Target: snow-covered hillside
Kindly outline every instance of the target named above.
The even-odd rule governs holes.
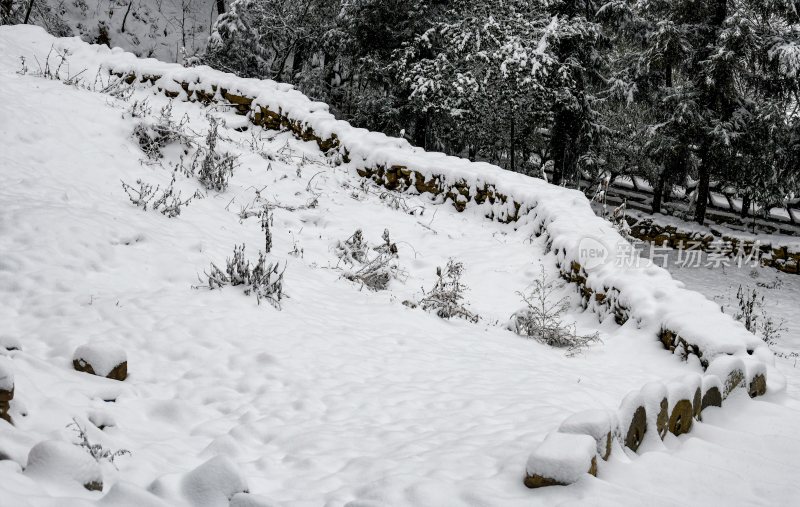
[[[87,42],[107,44],[111,47],[120,47],[139,56],[156,58],[170,62],[183,62],[185,57],[193,56],[204,49],[211,31],[211,27],[218,14],[215,0],[34,0],[30,22],[46,28],[49,33],[61,36],[78,36]],[[25,6],[20,3],[15,9],[16,22],[21,22]]]
[[[144,88],[102,93],[34,75],[32,39],[40,59],[52,41],[30,27],[0,27],[0,89],[16,99],[0,105],[0,253],[0,371],[12,371],[16,390],[10,412],[14,426],[0,420],[0,506],[49,505],[421,506],[606,505],[789,505],[798,495],[800,403],[779,390],[755,401],[738,391],[721,409],[711,408],[691,434],[671,436],[636,453],[617,448],[610,461],[600,463],[597,479],[587,474],[572,486],[529,490],[521,483],[530,450],[571,413],[590,408],[615,409],[628,391],[702,369],[668,352],[632,320],[622,326],[581,309],[574,288],[563,286],[556,292],[573,303],[564,320],[577,323],[579,333],[598,332],[601,341],[574,357],[506,330],[505,322],[521,305],[520,296],[542,272],[557,280],[556,256],[530,220],[507,225],[487,220],[479,208],[458,213],[451,205],[385,190],[359,177],[352,167],[334,165],[314,143],[251,125],[229,107],[173,101]],[[163,158],[148,158],[133,133],[139,123],[152,123],[167,106],[192,145],[203,145],[211,123],[222,121],[218,150],[238,156],[228,188],[210,191],[175,166],[188,166],[193,150],[175,142],[163,148]],[[205,287],[212,262],[221,267],[239,244],[253,263],[266,243],[261,221],[253,214],[266,205],[271,211],[272,249],[266,258],[283,270],[284,297],[278,308],[231,285],[213,291]],[[336,246],[360,229],[370,246],[381,246],[385,229],[398,250],[398,274],[385,291],[371,291],[345,276],[354,269],[340,262]],[[481,320],[445,319],[402,303],[421,299],[450,258],[463,262],[467,305]],[[197,196],[174,218],[132,204],[121,182],[137,187],[136,180],[166,188],[172,180],[184,197]],[[75,350],[86,344],[103,344],[127,359],[127,379],[122,382],[74,371]],[[76,429],[105,450],[128,450],[114,459],[87,460]],[[20,56],[26,56],[29,71],[20,73]],[[100,492],[83,486],[102,479]]]

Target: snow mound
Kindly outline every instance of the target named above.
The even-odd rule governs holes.
[[[237,493],[230,501],[229,507],[274,507],[277,505],[265,497],[246,493]]]
[[[210,459],[186,475],[182,481],[182,491],[193,507],[226,507],[234,496],[238,493],[248,493],[248,487],[246,481],[232,461],[223,456],[217,456]]]
[[[701,410],[705,410],[708,406],[721,406],[722,402],[722,396],[724,392],[724,387],[720,378],[715,375],[704,375],[702,382],[702,389]]]
[[[113,416],[109,413],[105,411],[95,410],[91,410],[87,415],[88,420],[95,426],[101,429],[108,427],[116,426],[116,422]]]
[[[79,447],[63,441],[49,440],[36,444],[29,452],[27,465],[25,469],[25,474],[38,479],[56,482],[76,483],[88,489],[102,489],[102,473],[99,464],[85,451]]]
[[[4,349],[7,351],[21,350],[22,348],[21,343],[17,337],[10,335],[0,335],[0,348]]]
[[[707,375],[713,375],[719,378],[724,386],[723,397],[727,397],[735,388],[746,388],[746,382],[745,378],[746,372],[745,364],[742,358],[733,356],[721,356],[714,359],[709,365],[706,371]]]
[[[98,501],[98,505],[112,507],[168,507],[169,505],[162,500],[151,493],[133,484],[123,481],[121,481],[114,484],[103,498]]]
[[[648,431],[646,433],[645,440],[651,443],[658,441],[663,438],[666,432],[669,415],[669,408],[668,403],[663,402],[668,399],[668,393],[667,388],[662,382],[651,382],[641,387],[639,400],[643,405],[646,411]],[[657,436],[661,438],[655,438]]]
[[[0,360],[0,391],[10,392],[14,390],[14,375],[8,360]],[[0,397],[0,401],[10,401],[6,399],[1,397]]]
[[[76,364],[76,370],[79,365],[82,368],[90,367],[95,375],[106,377],[118,366],[127,361],[127,354],[122,348],[115,344],[107,342],[99,342],[80,346],[74,351],[73,360]]]
[[[570,484],[575,482],[595,467],[594,462],[597,450],[597,444],[594,438],[588,435],[552,432],[545,439],[531,454],[527,462],[526,469],[529,477],[539,477],[560,484]]]
[[[559,428],[559,432],[565,433],[582,434],[591,436],[596,440],[597,446],[597,453],[606,460],[611,451],[611,436],[616,429],[617,423],[616,418],[613,412],[601,409],[593,409],[576,413],[564,420]]]

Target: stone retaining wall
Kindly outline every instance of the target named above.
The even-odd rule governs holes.
[[[771,267],[790,274],[800,274],[800,250],[795,250],[789,246],[758,242],[752,239],[747,239],[714,231],[706,233],[682,229],[677,226],[660,224],[652,218],[625,217],[630,227],[630,233],[634,238],[652,243],[657,246],[667,246],[671,248],[683,250],[698,250],[706,253],[711,252],[733,259],[738,256],[750,259],[755,257],[761,265]]]

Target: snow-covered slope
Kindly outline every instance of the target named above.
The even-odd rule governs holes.
[[[766,461],[758,470],[779,480],[798,471],[779,457],[800,449],[790,438],[764,451],[763,413],[792,414],[780,392],[767,397],[766,409],[738,397],[697,425],[698,436],[668,437],[663,446],[638,457],[618,449],[609,463],[600,463],[599,479],[587,475],[572,487],[530,491],[521,482],[530,449],[569,415],[584,408],[615,408],[624,395],[650,381],[663,380],[702,369],[669,354],[632,320],[623,326],[580,310],[576,295],[566,286],[560,294],[575,298],[570,316],[583,332],[598,331],[603,341],[576,358],[514,335],[502,325],[520,305],[519,296],[542,270],[557,277],[557,258],[534,220],[509,225],[486,220],[479,206],[461,213],[423,197],[390,193],[359,178],[353,166],[333,166],[314,143],[298,141],[292,134],[256,130],[229,109],[174,101],[172,118],[187,117],[186,131],[201,140],[210,125],[206,113],[226,121],[221,149],[238,154],[238,165],[226,192],[205,191],[194,178],[176,176],[184,196],[203,192],[175,219],[132,206],[119,181],[168,185],[181,151],[172,145],[158,163],[149,163],[131,134],[139,120],[130,115],[134,103],[147,99],[155,115],[169,100],[144,88],[116,97],[17,72],[20,56],[46,53],[53,40],[27,27],[0,28],[0,88],[16,99],[0,105],[0,168],[4,183],[0,187],[0,320],[4,323],[0,345],[19,343],[22,350],[1,350],[3,367],[13,372],[15,395],[10,407],[15,426],[0,421],[0,466],[0,505],[292,505],[551,505],[558,503],[639,504],[654,491],[629,481],[631,475],[698,481],[697,468],[663,469],[664,461],[701,459],[715,468],[708,477],[731,484],[741,479],[729,459],[739,448],[726,435],[745,430],[745,449]],[[283,266],[286,297],[279,310],[231,286],[209,292],[199,280],[212,262],[222,266],[236,244],[245,244],[251,260],[265,243],[259,220],[239,213],[258,202],[270,203],[274,212],[272,260]],[[360,227],[369,243],[378,244],[385,228],[397,244],[404,275],[382,292],[371,292],[341,277],[333,247]],[[436,269],[452,257],[464,262],[469,305],[482,321],[445,320],[402,304],[433,285]],[[81,345],[102,342],[123,349],[129,376],[123,383],[73,371],[73,353]],[[102,492],[83,487],[96,481],[97,471],[60,444],[78,442],[72,423],[84,429],[88,440],[110,450],[128,449],[111,463],[101,458]],[[786,487],[748,494],[738,487],[729,497],[659,489],[661,504],[698,499],[785,502],[793,491]],[[744,414],[754,425],[743,429],[728,422]],[[117,53],[99,51],[103,59],[131,61]],[[788,423],[773,430],[783,438],[793,426]],[[718,446],[720,458],[702,451]],[[74,66],[89,65],[76,54]]]
[[[77,36],[88,42],[108,44],[112,47],[118,47],[142,57],[152,57],[171,62],[183,62],[185,57],[197,54],[205,48],[213,23],[218,15],[215,0],[70,0],[36,0],[33,5],[30,23],[46,28],[49,33],[59,36]],[[27,2],[19,2],[15,16],[21,22]]]
[[[414,177],[430,181],[440,190],[461,186],[464,192],[453,197],[462,204],[478,202],[478,193],[487,190],[497,197],[472,208],[501,219],[518,215],[535,223],[535,233],[546,235],[549,249],[555,250],[562,271],[568,271],[578,263],[583,286],[595,295],[602,295],[601,314],[614,308],[655,336],[666,329],[681,339],[672,347],[678,350],[693,349],[704,365],[720,354],[751,355],[772,368],[772,356],[767,347],[702,296],[684,289],[664,270],[643,259],[631,268],[624,259],[629,245],[608,222],[594,215],[582,193],[550,185],[540,180],[509,172],[487,163],[477,163],[412,147],[407,141],[353,127],[346,122],[335,119],[325,104],[313,102],[289,85],[266,80],[245,79],[205,67],[187,68],[150,59],[140,59],[131,54],[98,46],[90,46],[73,39],[52,39],[25,27],[9,29],[20,45],[43,54],[53,45],[71,53],[72,75],[82,71],[88,76],[121,76],[140,87],[154,89],[182,100],[196,100],[238,104],[252,122],[262,122],[269,116],[278,117],[280,125],[290,125],[307,139],[316,138],[321,146],[335,146],[352,169],[381,171],[390,168],[400,168],[413,172]],[[767,376],[774,390],[783,385],[780,374]],[[601,262],[588,269],[588,265],[597,261],[596,255],[602,255]]]

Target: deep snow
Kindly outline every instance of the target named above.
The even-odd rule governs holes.
[[[130,204],[119,180],[168,184],[172,173],[165,167],[140,162],[145,157],[130,135],[137,121],[124,114],[132,101],[147,97],[155,114],[168,100],[140,90],[127,102],[17,72],[22,47],[7,43],[0,52],[0,88],[18,100],[0,105],[1,169],[4,183],[0,188],[0,311],[5,343],[20,342],[23,350],[3,352],[15,375],[14,427],[0,421],[0,452],[12,459],[0,461],[0,505],[90,505],[106,495],[103,505],[200,504],[246,489],[276,505],[451,505],[656,504],[788,504],[797,496],[798,406],[790,391],[755,401],[737,398],[704,418],[690,435],[669,438],[638,456],[617,450],[594,478],[585,475],[576,485],[532,491],[521,485],[528,453],[570,414],[585,409],[615,409],[626,393],[649,382],[700,372],[699,365],[683,363],[632,322],[621,327],[577,307],[569,315],[582,332],[600,331],[603,343],[574,358],[506,331],[503,325],[542,266],[555,277],[555,255],[544,253],[544,239],[533,237],[533,224],[504,225],[486,220],[477,209],[461,213],[419,197],[393,195],[363,183],[351,169],[330,167],[315,145],[298,141],[285,132],[235,131],[242,119],[218,107],[209,112],[228,121],[223,148],[241,154],[229,190],[196,200],[173,220]],[[280,311],[230,286],[216,291],[193,287],[212,261],[221,265],[235,244],[245,243],[251,260],[264,241],[257,218],[241,220],[237,212],[255,199],[256,192],[276,206],[271,259],[286,263],[284,300]],[[104,492],[88,492],[80,485],[21,472],[33,446],[49,439],[73,443],[72,417],[85,427],[91,439],[111,449],[130,449],[131,455],[103,465]],[[398,244],[406,281],[393,281],[389,291],[372,293],[340,277],[332,246],[358,229],[375,245],[386,227]],[[436,272],[451,256],[464,262],[470,308],[483,317],[479,324],[444,320],[400,304],[432,286]],[[72,371],[71,360],[77,346],[98,341],[116,343],[126,351],[129,379],[121,383]],[[200,135],[208,128],[204,110],[195,104],[174,103],[174,118],[189,115],[189,127]],[[196,495],[209,467],[228,479],[211,493]],[[195,180],[179,177],[176,184],[188,195],[200,188]],[[268,161],[251,150],[251,135],[274,160]],[[176,149],[170,149],[162,165],[177,161]]]

